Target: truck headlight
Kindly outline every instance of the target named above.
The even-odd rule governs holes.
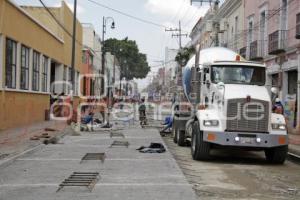
[[[219,125],[219,121],[217,120],[204,120],[203,123],[204,126],[212,127],[213,126],[218,126]]]
[[[286,130],[286,125],[284,124],[272,124],[272,129],[277,130]]]

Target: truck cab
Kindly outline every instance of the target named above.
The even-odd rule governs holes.
[[[286,157],[288,148],[288,141],[287,130],[285,120],[283,115],[272,113],[272,101],[270,95],[270,87],[266,83],[266,68],[264,64],[245,61],[239,55],[232,52],[231,59],[225,61],[218,59],[200,64],[197,70],[189,70],[193,73],[199,73],[198,78],[199,89],[198,90],[199,102],[193,102],[194,114],[190,119],[179,122],[181,117],[177,117],[177,125],[180,124],[177,128],[177,141],[181,142],[189,138],[191,139],[191,150],[193,158],[197,160],[209,159],[210,155],[210,150],[215,147],[231,147],[244,148],[256,150],[264,150],[267,160],[274,163],[283,163]],[[214,52],[215,50],[229,53],[230,50],[222,48],[212,48],[206,51]],[[186,96],[191,100],[189,92],[185,92]],[[182,123],[185,124],[184,132],[179,130],[183,129]],[[195,87],[190,83],[190,88]],[[187,80],[184,84],[188,84]],[[196,77],[192,75],[189,77]]]

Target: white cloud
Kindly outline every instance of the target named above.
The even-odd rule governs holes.
[[[145,7],[147,10],[153,14],[162,16],[165,19],[167,19],[164,24],[169,25],[167,26],[176,24],[177,27],[178,25],[178,21],[181,20],[183,25],[185,29],[191,29],[198,19],[205,14],[208,8],[207,6],[199,7],[193,6],[195,5],[190,5],[190,0],[147,0]]]
[[[85,10],[78,2],[77,5],[77,12],[78,14],[82,14],[86,11]],[[65,1],[68,6],[72,11],[73,13],[74,7],[73,1],[72,3],[68,1]]]

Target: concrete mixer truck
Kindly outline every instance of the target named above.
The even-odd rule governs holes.
[[[211,158],[210,153],[212,148],[227,147],[264,151],[267,160],[272,163],[284,163],[287,155],[288,147],[288,141],[287,130],[284,116],[279,114],[272,113],[272,108],[271,91],[275,93],[276,89],[266,83],[266,68],[264,64],[260,63],[246,61],[239,55],[229,49],[217,47],[200,50],[198,54],[192,57],[185,67],[182,68],[182,93],[186,100],[179,99],[180,90],[177,91],[177,99],[173,107],[173,139],[179,146],[183,146],[189,141],[191,145],[191,151],[193,159],[198,160],[205,160]]]

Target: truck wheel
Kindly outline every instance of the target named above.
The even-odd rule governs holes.
[[[174,143],[177,143],[177,128],[175,118],[173,121],[172,127],[172,131],[173,139]]]
[[[192,137],[191,152],[192,156],[194,160],[208,160],[210,157],[210,144],[207,142],[203,141],[203,133],[199,128],[199,122],[197,121],[195,121],[193,125]]]
[[[265,149],[265,152],[266,160],[271,163],[276,164],[282,164],[284,163],[287,156],[288,151],[288,147],[287,145],[285,146],[278,147],[267,149]]]
[[[178,146],[183,146],[181,147],[185,146],[185,131],[181,130],[178,130],[177,128],[177,135],[176,133],[177,137],[177,142]]]

